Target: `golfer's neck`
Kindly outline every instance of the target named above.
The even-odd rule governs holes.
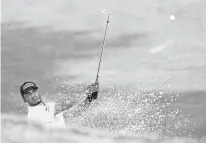
[[[41,105],[41,104],[45,106],[46,104],[42,101],[34,105],[30,105],[28,106],[33,107]]]

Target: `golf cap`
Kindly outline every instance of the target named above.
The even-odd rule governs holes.
[[[20,92],[22,96],[23,96],[26,90],[32,87],[32,88],[36,90],[37,89],[38,89],[37,85],[33,82],[24,82],[20,88]]]

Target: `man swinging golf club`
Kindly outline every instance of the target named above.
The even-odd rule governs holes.
[[[64,102],[60,103],[48,102],[43,101],[41,97],[41,93],[39,92],[38,87],[34,82],[24,82],[20,88],[20,92],[22,96],[24,102],[28,104],[28,112],[27,117],[28,121],[33,121],[45,124],[51,126],[62,127],[66,127],[65,124],[63,116],[63,112],[73,107],[69,104],[70,103]],[[99,88],[99,84],[100,83],[96,82],[87,87],[85,94],[86,96],[83,101],[77,104],[76,106],[77,108],[77,105],[85,106],[85,108],[88,107],[91,102],[97,98]]]
[[[66,127],[65,124],[63,116],[63,112],[66,110],[70,109],[74,109],[78,107],[79,105],[82,107],[88,107],[92,101],[96,99],[98,95],[99,87],[99,82],[98,82],[100,66],[101,62],[102,55],[104,48],[106,33],[109,21],[109,17],[110,15],[108,11],[102,8],[101,12],[107,15],[107,20],[102,47],[99,63],[96,79],[96,81],[88,87],[85,93],[86,97],[76,105],[72,106],[66,102],[60,103],[60,104],[52,102],[46,102],[42,101],[41,95],[39,91],[38,90],[38,86],[33,82],[24,82],[20,88],[20,92],[22,96],[24,102],[28,104],[28,112],[27,116],[28,120],[31,120],[43,123],[44,124],[51,126],[53,125],[59,127]]]

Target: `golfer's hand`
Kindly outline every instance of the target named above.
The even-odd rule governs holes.
[[[99,90],[99,82],[95,82],[93,83],[87,87],[86,92],[87,95],[89,95],[95,92],[98,92]]]

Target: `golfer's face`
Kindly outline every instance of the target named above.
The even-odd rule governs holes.
[[[34,106],[41,102],[41,96],[38,90],[34,90],[33,88],[30,88],[26,90],[24,96],[25,103],[26,101],[29,105]]]

